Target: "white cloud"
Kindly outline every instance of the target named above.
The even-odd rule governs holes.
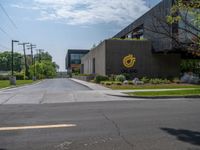
[[[33,0],[34,2],[32,7],[27,7],[27,9],[31,9],[35,10],[40,11],[40,16],[36,19],[41,20],[50,20],[61,21],[68,24],[75,25],[81,25],[101,23],[108,23],[112,22],[120,24],[125,24],[131,22],[136,19],[148,10],[148,8],[145,2],[145,0]],[[13,7],[22,8],[26,8],[22,5],[13,5]]]

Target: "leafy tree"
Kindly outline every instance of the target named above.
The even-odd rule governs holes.
[[[176,0],[176,1],[171,10],[171,14],[168,16],[167,17],[167,22],[171,24],[178,24],[179,22],[179,27],[178,27],[180,32],[184,32],[187,37],[187,41],[188,40],[193,44],[187,45],[185,43],[184,47],[185,49],[194,51],[198,53],[200,53],[200,1],[194,0]]]
[[[178,50],[185,51],[189,52],[195,56],[200,56],[200,1],[198,0],[175,0],[171,10],[167,11],[167,7],[164,13],[163,8],[163,6],[157,9],[161,9],[151,13],[151,18],[149,26],[145,26],[144,28],[149,31],[155,33],[150,35],[156,36],[157,34],[160,39],[172,40],[173,44],[173,47]],[[165,13],[168,12],[168,13],[167,17]],[[172,29],[172,27],[176,27]]]
[[[11,69],[11,63],[12,61],[11,52],[6,51],[1,53],[0,54],[0,71],[10,71]],[[13,61],[14,67],[13,65],[14,71],[16,71],[20,72],[22,69],[22,63],[23,55],[19,54],[21,53],[16,53],[15,51],[14,56],[14,63]]]
[[[35,57],[37,61],[41,61],[44,60],[48,61],[52,61],[52,56],[47,52],[41,52],[37,54],[36,53]]]

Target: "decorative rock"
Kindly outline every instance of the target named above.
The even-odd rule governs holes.
[[[126,80],[122,83],[124,84],[128,84],[128,80]]]

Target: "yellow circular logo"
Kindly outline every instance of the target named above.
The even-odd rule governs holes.
[[[123,60],[123,64],[126,68],[130,68],[133,67],[136,61],[136,59],[132,54],[128,54],[130,55],[124,57]]]

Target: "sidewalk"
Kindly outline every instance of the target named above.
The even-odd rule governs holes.
[[[164,91],[174,91],[183,90],[187,90],[196,89],[194,88],[186,88],[170,89],[143,89],[127,90],[114,90],[110,89],[98,84],[88,82],[76,79],[71,78],[71,80],[72,80],[78,83],[88,87],[93,90],[96,91],[102,92],[103,93],[107,95],[114,96],[123,97],[138,98],[136,95],[136,97],[132,96],[130,96],[127,94],[125,93],[136,92],[143,92]]]
[[[110,89],[105,87],[98,84],[93,83],[80,80],[72,78],[69,79],[73,81],[74,81],[88,87],[93,90],[112,90]]]

